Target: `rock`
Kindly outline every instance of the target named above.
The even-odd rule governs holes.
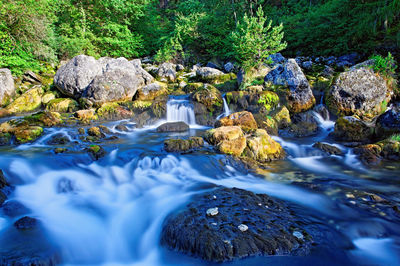
[[[160,82],[157,82],[147,85],[142,88],[138,89],[138,90],[132,100],[136,100],[149,101],[153,100],[159,96],[168,94],[168,92],[166,84]]]
[[[203,87],[204,86],[208,86],[206,85],[205,85],[201,82],[197,82],[195,83],[188,83],[183,89],[184,92],[187,93],[193,93],[197,91]]]
[[[255,194],[251,192],[235,188],[219,188],[219,189],[197,196],[184,208],[169,216],[164,223],[161,235],[161,244],[170,248],[205,260],[219,262],[256,255],[274,255],[307,254],[311,242],[309,237],[300,240],[292,234],[293,228],[302,228],[303,225],[287,205],[281,201],[272,198],[264,194]],[[218,214],[213,216],[207,215],[211,201],[214,206],[218,206]],[[302,229],[303,234],[309,234]]]
[[[322,104],[318,104],[320,105],[315,106],[313,110],[321,116],[324,120],[328,120],[330,119],[330,115],[329,111],[326,107],[326,106]]]
[[[101,131],[99,127],[92,127],[88,129],[87,132],[89,136],[97,137],[101,138],[105,137],[103,133]]]
[[[75,112],[75,117],[82,121],[86,121],[97,120],[97,116],[95,110],[96,109],[87,109],[83,110],[79,110]]]
[[[356,115],[362,118],[370,119],[386,110],[386,106],[390,98],[388,95],[389,90],[384,79],[374,73],[372,69],[363,66],[362,68],[354,69],[341,73],[334,82],[327,96],[326,102],[330,111],[337,115],[348,115],[346,116]]]
[[[184,132],[189,130],[189,126],[184,122],[168,122],[159,126],[156,130],[158,132],[164,133],[165,132]]]
[[[132,99],[138,89],[153,82],[153,77],[138,65],[130,63],[127,59],[123,58],[109,60],[105,66],[102,74],[95,76],[85,92],[84,95],[88,100],[98,105],[103,103],[112,101]]]
[[[221,68],[215,63],[213,62],[208,62],[206,65],[206,67],[210,68],[219,69]]]
[[[212,112],[221,111],[223,102],[222,96],[220,92],[213,86],[208,84],[204,84],[204,86],[200,88],[193,94],[191,96],[192,101],[194,101],[202,104],[207,107],[208,111]]]
[[[38,138],[43,134],[43,128],[38,126],[20,126],[22,127],[18,127],[14,130],[14,134],[16,138],[16,142],[19,144],[27,143],[28,142],[32,142]]]
[[[219,70],[214,68],[206,67],[201,67],[196,70],[196,74],[199,81],[212,84],[221,84],[234,79],[237,77],[232,73],[230,73],[226,74]]]
[[[333,68],[329,66],[325,66],[323,72],[322,70],[321,76],[322,76],[329,79],[332,78],[333,78],[335,72]]]
[[[265,78],[265,82],[269,82],[275,85],[287,87],[289,90],[287,96],[288,108],[290,112],[295,113],[303,112],[308,110],[312,108],[315,103],[315,99],[313,95],[312,91],[307,79],[294,59],[290,59],[283,65],[279,65],[272,70]]]
[[[78,131],[78,133],[82,135],[85,134],[85,129],[83,128],[79,128]]]
[[[54,78],[54,83],[57,88],[64,94],[68,96],[73,97],[77,99],[81,96],[95,77],[102,74],[103,69],[103,65],[97,60],[93,57],[84,55],[78,55],[59,68]]]
[[[9,105],[7,106],[6,110],[11,114],[27,112],[33,111],[37,109],[41,106],[42,103],[41,98],[43,91],[41,87],[33,87],[17,98]]]
[[[15,89],[14,80],[11,73],[12,72],[8,69],[2,68],[0,70],[0,107],[6,105],[16,93]]]
[[[313,111],[309,110],[309,111],[298,113],[292,116],[292,124],[290,124],[289,129],[289,133],[293,134],[296,137],[307,137],[312,136],[318,133],[318,122],[314,115]]]
[[[2,170],[0,168],[0,189],[4,188],[4,187],[8,186],[8,183],[6,179]]]
[[[215,125],[215,127],[228,126],[240,126],[243,131],[248,131],[253,130],[258,128],[257,123],[252,113],[245,111],[240,112],[234,113],[217,121]]]
[[[282,55],[281,53],[275,53],[277,54],[273,54],[268,57],[269,58],[267,59],[272,61],[272,65],[281,64],[283,64],[286,60]]]
[[[11,142],[12,135],[9,133],[0,133],[0,146],[9,145]]]
[[[157,77],[158,77],[161,79],[166,79],[166,81],[171,82],[175,82],[177,73],[176,72],[176,65],[174,64],[165,62],[158,67],[157,73]]]
[[[98,160],[106,155],[106,151],[100,146],[96,145],[90,145],[90,147],[86,149],[90,156],[93,160]]]
[[[164,142],[164,150],[168,152],[186,152],[191,151],[200,147],[204,146],[204,142],[202,138],[200,137],[191,137],[188,139],[166,139]]]
[[[278,128],[280,129],[288,127],[291,123],[291,120],[289,110],[284,106],[283,106],[273,111],[270,116],[274,119],[277,123]]]
[[[38,75],[31,71],[28,71],[24,73],[22,79],[23,82],[27,82],[36,85],[38,85],[42,83],[42,78]]]
[[[244,155],[250,158],[262,163],[284,158],[285,157],[285,153],[281,145],[271,138],[265,130],[261,129],[257,129],[257,130],[247,137],[247,146],[244,151]]]
[[[69,150],[66,148],[56,148],[53,150],[55,154],[58,154],[67,152]]]
[[[12,218],[15,217],[25,215],[30,212],[30,210],[22,204],[20,202],[13,200],[9,200],[2,205],[1,210],[3,213],[5,215]]]
[[[218,213],[218,207],[213,208],[207,209],[206,214],[208,216],[214,216],[218,215],[219,211]]]
[[[121,123],[122,124],[117,125],[116,128],[118,131],[124,132],[128,132],[129,130],[126,125]]]
[[[185,69],[185,67],[181,64],[177,64],[176,67],[176,71],[178,72],[186,70]]]
[[[243,132],[241,128],[237,126],[224,126],[213,129],[207,131],[205,136],[208,142],[216,146],[219,152],[236,156],[240,156],[243,152],[246,147],[246,139],[243,135]]]
[[[105,103],[101,105],[102,106],[96,110],[97,114],[100,119],[109,120],[114,120],[130,118],[133,116],[133,112],[119,105],[118,103],[114,102],[108,102],[110,103]]]
[[[29,124],[34,125],[45,127],[50,127],[59,125],[64,122],[62,121],[61,116],[58,112],[42,111],[44,112],[39,112],[29,116],[24,117],[24,121],[27,121]]]
[[[74,112],[79,109],[79,105],[75,100],[68,98],[58,98],[53,100],[52,100],[47,104],[46,109],[46,110],[56,112],[66,113],[70,113]]]
[[[50,91],[51,92],[46,92],[42,97],[42,102],[45,106],[46,105],[52,100],[56,99],[56,95],[55,93]]]
[[[312,70],[313,64],[313,63],[310,59],[310,61],[303,62],[302,65],[303,69],[308,70],[308,71]]]
[[[70,141],[70,140],[67,136],[62,133],[58,133],[54,135],[46,142],[49,145],[64,145],[69,143]]]
[[[380,138],[388,137],[395,134],[399,134],[400,132],[400,113],[396,110],[392,109],[387,111],[383,114],[379,116],[376,122],[376,135]]]
[[[230,62],[227,62],[224,66],[224,70],[228,73],[232,72],[234,69],[234,64]]]
[[[331,155],[343,155],[343,154],[342,150],[337,147],[326,143],[316,142],[317,143],[313,144],[313,147],[323,151]]]
[[[382,158],[388,160],[400,161],[400,141],[395,140],[389,138],[378,142],[374,144],[369,144],[358,147],[354,149],[354,153],[360,155],[361,160],[368,165],[378,165],[381,161]]]
[[[270,73],[271,69],[268,65],[264,64],[256,68],[254,68],[247,71],[245,71],[242,69],[240,69],[237,75],[237,82],[239,86],[241,89],[245,89],[249,84],[256,80],[260,81],[261,80],[262,81],[267,74]]]
[[[37,219],[26,216],[25,216],[21,218],[14,223],[15,228],[16,228],[19,230],[31,230],[37,228],[38,224],[39,226],[39,222]]]
[[[350,116],[346,116],[340,118],[336,121],[334,130],[333,135],[337,140],[345,141],[366,142],[373,137],[374,133],[374,126],[363,121],[355,117]]]

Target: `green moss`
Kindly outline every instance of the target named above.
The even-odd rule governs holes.
[[[97,153],[100,151],[100,146],[96,145],[90,145],[90,148],[89,148],[92,152]]]
[[[101,107],[96,110],[98,111],[96,111],[99,117],[108,117],[113,114],[116,114],[117,112],[116,108],[119,107],[118,103],[114,102],[110,102],[108,103],[103,103]]]
[[[13,102],[9,105],[8,105],[6,109],[11,113],[16,113],[29,112],[37,109],[42,105],[41,96],[43,92],[43,91],[41,87],[35,87],[27,91],[19,97]]]
[[[75,111],[79,109],[79,104],[75,100],[68,98],[56,98],[58,99],[54,99],[49,102],[46,107],[46,110],[51,111],[65,113],[70,113]]]
[[[143,109],[141,110],[148,108],[152,105],[152,101],[147,101],[135,100],[137,101],[133,101],[132,108],[137,109]]]

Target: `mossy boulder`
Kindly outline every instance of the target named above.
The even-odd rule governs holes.
[[[284,128],[288,127],[291,123],[291,119],[289,111],[285,106],[279,108],[274,110],[270,115],[277,123],[278,128]]]
[[[74,100],[70,98],[56,98],[58,99],[54,99],[49,102],[46,107],[46,110],[51,111],[65,113],[71,113],[77,111],[79,108],[79,104]]]
[[[339,116],[348,116],[357,115],[365,120],[370,119],[386,111],[386,106],[390,99],[390,91],[384,79],[377,74],[370,68],[365,66],[358,68],[353,68],[346,72],[342,73],[337,77],[327,95],[326,102],[330,111]]]
[[[35,114],[28,116],[24,117],[24,120],[28,122],[31,125],[35,125],[39,126],[50,127],[58,125],[59,125],[64,122],[63,121],[60,114],[58,112],[44,111],[43,112],[39,112]]]
[[[398,110],[392,109],[379,116],[376,122],[376,133],[377,137],[382,138],[388,137],[394,134],[400,134],[400,113]]]
[[[57,94],[51,91],[47,92],[42,96],[42,102],[45,106],[46,105],[51,101],[57,98]]]
[[[152,111],[152,112],[156,118],[162,118],[166,116],[166,112],[167,106],[168,97],[162,96],[153,100],[151,105],[150,107]]]
[[[390,138],[381,141],[374,144],[369,144],[358,147],[354,149],[354,152],[359,155],[362,162],[367,165],[378,165],[382,159],[396,161],[400,161],[400,141]]]
[[[231,80],[232,80],[236,79],[236,75],[234,73],[230,73],[226,74],[219,70],[214,68],[206,67],[201,67],[196,70],[196,76],[199,81],[212,84],[222,84]]]
[[[333,134],[333,135],[337,140],[355,142],[367,142],[373,137],[374,133],[374,125],[363,121],[355,117],[351,116],[345,116],[347,117],[342,117],[337,120],[335,124],[335,128]]]
[[[247,137],[247,146],[245,150],[243,155],[250,158],[262,163],[284,158],[285,157],[285,153],[281,145],[271,138],[266,131],[262,129],[257,129],[259,130],[253,131],[251,135]]]
[[[197,91],[204,86],[204,83],[200,82],[195,82],[191,83],[188,83],[183,89],[184,92],[187,93],[193,93]]]
[[[109,102],[101,105],[101,107],[96,110],[99,119],[110,120],[118,119],[131,118],[133,115],[132,111],[128,110],[128,109],[121,106],[116,102]]]
[[[42,96],[43,90],[41,87],[37,86],[30,89],[20,96],[14,100],[11,104],[7,106],[6,110],[11,114],[27,112],[33,111],[41,107],[42,101]]]
[[[90,145],[86,150],[89,154],[92,159],[94,160],[98,160],[106,155],[106,152],[103,147],[102,147],[98,145]]]
[[[14,96],[16,92],[15,88],[14,79],[13,79],[11,71],[8,69],[3,68],[1,69],[0,70],[0,106],[4,106],[8,104],[13,96]]]
[[[75,117],[82,121],[88,121],[97,120],[98,118],[96,114],[95,109],[87,109],[83,110],[79,110],[75,112]]]
[[[248,131],[253,130],[258,128],[256,120],[254,118],[253,114],[247,111],[244,111],[240,112],[234,113],[217,121],[215,125],[215,127],[228,126],[239,126],[244,131]]]
[[[105,136],[102,132],[99,127],[92,127],[87,130],[88,135],[91,136],[99,138],[105,137]]]
[[[237,126],[223,126],[215,129],[208,130],[205,136],[208,142],[216,147],[219,152],[236,156],[240,156],[243,152],[246,147],[246,139],[243,134],[243,132],[241,128]]]
[[[204,142],[203,138],[199,137],[191,137],[188,139],[166,139],[164,142],[164,150],[168,152],[188,152],[190,151],[201,147],[204,146]]]
[[[15,128],[14,133],[16,140],[17,143],[20,144],[26,143],[28,142],[32,142],[38,138],[43,134],[43,128],[38,126],[23,126]]]
[[[266,115],[262,113],[257,113],[259,114],[255,114],[254,117],[257,123],[259,129],[260,128],[265,129],[268,133],[269,134],[274,135],[278,135],[278,124],[276,120],[272,117],[270,115]]]
[[[0,133],[0,146],[6,145],[10,144],[12,136],[10,133]]]
[[[160,82],[155,82],[138,89],[132,100],[150,101],[162,95],[164,95],[168,94],[168,88],[167,84]]]
[[[213,112],[222,110],[223,101],[222,96],[219,90],[218,90],[213,86],[208,84],[204,84],[200,89],[191,95],[191,99],[196,102],[203,104],[209,110],[207,111]]]

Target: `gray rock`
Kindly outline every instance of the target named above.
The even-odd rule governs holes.
[[[176,71],[180,72],[178,71],[182,71],[186,68],[181,64],[177,64],[176,67]]]
[[[327,65],[325,65],[325,67],[322,73],[321,74],[323,77],[328,78],[332,78],[335,72],[333,68]]]
[[[382,108],[384,100],[387,102],[391,99],[387,97],[388,88],[384,79],[377,75],[370,68],[364,67],[352,69],[339,75],[332,86],[327,96],[328,98],[328,106],[333,113],[340,115],[357,115],[361,117],[365,117],[370,118],[383,112]]]
[[[373,123],[368,123],[361,120],[355,117],[349,116],[344,116],[346,117],[341,117],[336,121],[334,130],[333,135],[337,140],[351,142],[357,142],[366,143],[370,141],[374,134],[374,130],[375,126]]]
[[[285,57],[283,57],[281,53],[278,53],[271,55],[267,58],[273,62],[273,65],[277,64],[281,64],[285,62],[286,61]]]
[[[317,143],[313,144],[313,147],[325,152],[331,155],[343,155],[343,151],[337,147],[326,143],[316,142]]]
[[[158,133],[159,132],[184,132],[189,130],[189,126],[186,123],[182,122],[168,122],[161,125],[156,129]]]
[[[233,71],[234,67],[234,64],[230,62],[227,62],[224,66],[224,70],[229,73]]]
[[[95,76],[84,95],[87,99],[94,103],[99,104],[110,101],[127,99],[131,99],[138,89],[153,81],[153,77],[136,64],[133,64],[124,58],[110,59],[105,65],[103,74]]]
[[[287,96],[288,104],[288,109],[292,112],[296,113],[308,110],[315,104],[315,99],[313,95],[312,91],[307,79],[299,66],[294,59],[290,59],[283,65],[277,65],[277,67],[267,74],[265,78],[265,82],[270,82],[275,85],[278,85],[288,87],[290,90]]]
[[[219,76],[223,75],[225,74],[221,71],[217,69],[208,67],[201,67],[196,70],[196,74],[201,80],[208,81],[218,77]]]
[[[220,69],[220,67],[216,64],[212,62],[208,62],[206,66],[207,67],[216,69]]]
[[[376,124],[376,133],[378,137],[382,138],[390,136],[394,134],[400,134],[400,112],[397,111],[393,109],[387,111],[383,114],[378,117]]]
[[[152,100],[161,95],[166,94],[168,93],[167,89],[162,86],[158,83],[152,83],[150,84],[145,86],[137,90],[137,92],[133,98],[133,99],[147,101]]]
[[[10,70],[8,69],[4,68],[0,69],[0,106],[4,105],[7,100],[15,95],[15,90],[14,81]]]
[[[42,78],[38,75],[31,71],[28,71],[24,73],[23,78],[23,82],[27,82],[33,84],[41,84],[42,80]]]
[[[213,208],[207,209],[206,213],[208,217],[209,216],[214,216],[218,215],[218,207]]]
[[[158,69],[157,72],[157,76],[160,78],[164,78],[170,82],[175,82],[177,73],[176,70],[176,66],[175,64],[164,62],[166,63],[161,64]]]
[[[302,63],[302,67],[307,70],[311,70],[313,66],[313,62],[310,60],[311,61],[306,61]]]
[[[57,88],[64,94],[77,99],[82,95],[89,85],[97,75],[101,75],[103,68],[102,64],[93,57],[84,55],[78,55],[62,66],[58,70],[54,78],[54,83]]]

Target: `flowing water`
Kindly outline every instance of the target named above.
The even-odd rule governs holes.
[[[187,133],[161,134],[155,132],[154,127],[133,129],[125,134],[114,129],[117,122],[106,124],[115,133],[119,135],[119,139],[105,142],[103,146],[109,155],[94,163],[82,149],[87,146],[80,141],[76,128],[58,128],[46,129],[45,135],[33,144],[22,145],[17,148],[0,147],[0,167],[15,188],[8,198],[22,202],[29,210],[26,215],[40,219],[46,231],[48,239],[61,250],[63,264],[70,265],[196,265],[210,263],[165,249],[158,244],[164,219],[177,208],[188,203],[193,195],[207,191],[216,186],[237,187],[269,195],[295,203],[308,219],[323,229],[327,226],[340,232],[337,242],[348,241],[352,244],[339,248],[328,245],[316,246],[308,256],[302,257],[281,256],[275,257],[256,257],[225,263],[231,265],[400,265],[400,215],[392,207],[400,203],[400,173],[398,165],[393,164],[381,169],[369,170],[362,166],[350,149],[340,146],[346,153],[342,156],[325,155],[311,146],[316,141],[332,142],[328,135],[334,124],[316,115],[321,127],[319,134],[313,138],[295,139],[283,139],[275,136],[289,154],[286,160],[272,163],[262,175],[249,172],[226,156],[212,152],[211,146],[205,150],[182,155],[166,153],[163,149],[163,139],[171,137],[185,137],[203,134],[204,129],[192,129]],[[190,124],[195,124],[193,109],[186,98],[173,98],[168,102],[167,121],[184,121]],[[47,144],[50,136],[59,133],[64,134],[71,142],[63,147],[70,149],[66,153],[55,155],[52,150],[56,147]],[[0,230],[5,232],[18,217],[10,218],[0,213]],[[374,193],[391,202],[385,205],[371,202],[365,193]]]

